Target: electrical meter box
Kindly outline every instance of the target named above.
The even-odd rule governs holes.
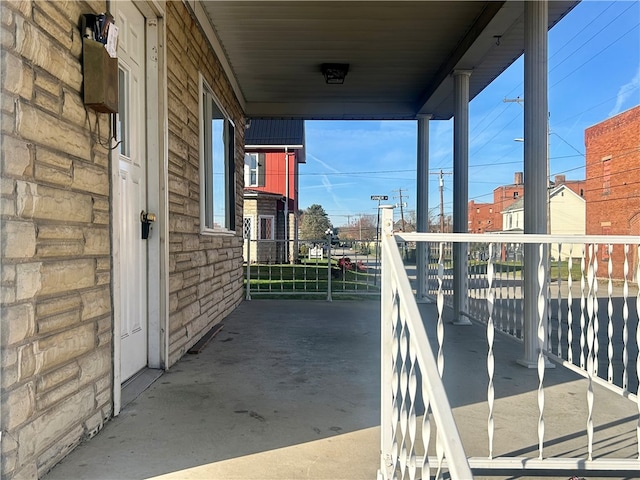
[[[118,86],[119,82],[118,73],[118,59],[110,56],[103,43],[87,38],[83,38],[83,65],[84,87],[84,104],[88,107],[98,112],[107,113],[117,113],[118,109]]]

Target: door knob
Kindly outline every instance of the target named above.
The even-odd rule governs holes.
[[[141,238],[145,240],[149,238],[151,227],[151,223],[156,221],[156,215],[152,213],[148,213],[142,210],[140,214],[141,228]]]

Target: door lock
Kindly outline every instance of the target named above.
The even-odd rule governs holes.
[[[141,228],[141,238],[145,240],[149,238],[150,234],[151,227],[151,223],[156,221],[156,215],[152,213],[148,213],[142,210],[140,214]]]

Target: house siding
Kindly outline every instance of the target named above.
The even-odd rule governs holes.
[[[288,153],[289,159],[288,158],[289,165],[288,169],[289,175],[289,188],[287,193],[286,175],[287,171],[284,151],[280,150],[271,151],[267,149],[247,149],[247,152],[259,152],[265,154],[265,182],[264,186],[254,186],[248,187],[252,190],[276,194],[280,194],[284,197],[288,198],[288,205],[289,211],[294,211],[298,208],[297,185],[298,159],[297,161],[298,153],[292,150]]]
[[[105,12],[109,5],[104,1],[44,2],[24,0],[0,2],[2,97],[0,204],[1,290],[0,340],[1,344],[2,478],[40,478],[82,441],[95,435],[113,414],[113,295],[110,198],[111,183],[109,150],[102,145],[109,141],[110,117],[84,108],[82,96],[82,42],[78,22],[81,14]],[[209,329],[238,305],[242,297],[242,230],[228,235],[206,236],[200,234],[199,165],[198,70],[202,73],[235,123],[236,217],[238,225],[242,216],[243,112],[210,46],[182,2],[167,2],[165,15],[168,104],[168,155],[169,307],[169,351],[164,366],[170,366]]]
[[[242,204],[244,152],[244,128],[243,113],[219,62],[197,24],[182,2],[166,2],[167,46],[168,129],[169,167],[168,177],[169,211],[169,365],[175,363],[200,337],[232,311],[242,301]],[[199,121],[199,72],[201,73],[226,111],[235,123],[236,219],[236,233],[229,235],[200,235]]]
[[[78,22],[81,13],[98,13],[106,9],[106,2],[59,2],[4,1],[0,3],[2,36],[2,155],[0,195],[2,273],[1,277],[2,417],[2,478],[36,478],[47,471],[82,440],[93,436],[112,414],[112,327],[109,195],[109,151],[100,144],[108,142],[109,116],[85,110],[82,100],[81,38]]]

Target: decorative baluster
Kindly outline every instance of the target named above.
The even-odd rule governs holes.
[[[598,377],[599,365],[599,314],[598,291],[598,283],[597,279],[598,267],[598,255],[599,245],[595,244],[594,248],[593,265],[594,272],[593,291],[593,317],[594,339],[594,346],[593,350],[594,362],[594,375]]]
[[[497,324],[499,330],[506,331],[503,305],[504,297],[502,290],[502,285],[501,276],[497,268],[494,263],[493,267],[494,297],[493,299],[495,316],[498,321]],[[489,258],[487,266],[487,277],[488,273],[489,264],[491,261],[491,256],[493,252],[493,244],[489,244]],[[489,297],[489,288],[487,291],[487,301]],[[493,324],[496,325],[495,319]]]
[[[397,436],[398,422],[400,414],[399,404],[400,400],[399,389],[400,381],[399,377],[398,358],[400,346],[399,343],[399,298],[397,292],[396,285],[392,285],[392,289],[393,297],[394,297],[392,315],[393,322],[392,339],[392,424],[391,432],[392,436],[391,461],[391,468],[394,478],[398,463],[398,449]]]
[[[573,263],[572,259],[573,255],[573,245],[570,243],[568,262],[568,278],[567,283],[568,283],[567,306],[567,323],[568,327],[567,338],[567,360],[571,363],[573,363],[573,334],[572,330],[573,326],[573,322],[572,303],[573,299],[572,294],[572,273]]]
[[[508,300],[507,304],[508,318],[508,333],[511,335],[515,335],[516,328],[515,309],[516,304],[515,299],[515,287],[514,287],[516,279],[515,276],[515,265],[511,266],[508,262],[505,262],[507,270],[507,284]],[[508,252],[509,247],[507,247]]]
[[[623,308],[622,312],[623,322],[623,374],[622,387],[624,390],[628,390],[628,341],[629,335],[628,326],[629,310],[628,306],[629,286],[628,282],[629,266],[628,258],[629,250],[629,244],[624,244],[624,261],[623,270],[624,274],[623,293]]]
[[[437,469],[435,476],[435,479],[440,479],[444,478],[443,475],[444,451],[444,449],[439,433],[436,437],[436,453],[438,462]]]
[[[408,340],[409,342],[408,331],[408,326],[402,314],[402,306],[400,309],[400,316],[402,327],[400,334],[400,359],[401,363],[400,378],[400,432],[401,436],[400,451],[400,466],[403,479],[406,472],[408,456],[407,449],[407,443],[408,412],[407,408],[408,398],[408,380],[409,376],[407,368]]]
[[[547,269],[548,267],[545,277],[546,294],[545,298],[546,302],[546,334],[547,338],[546,347],[551,354],[552,350],[553,345],[552,340],[552,321],[551,288],[551,269],[552,265],[551,256],[551,251],[552,243],[548,243],[546,246]],[[558,259],[557,264],[559,269],[559,261]]]
[[[613,291],[612,275],[613,267],[612,257],[613,255],[613,244],[608,244],[608,262],[607,266],[608,276],[608,301],[607,305],[608,323],[607,329],[608,339],[608,346],[607,350],[608,356],[608,363],[607,378],[608,382],[613,383],[613,357],[614,353],[613,344],[613,340],[614,330],[612,317],[614,312],[612,299]]]
[[[593,412],[594,394],[593,389],[594,363],[594,338],[595,334],[594,327],[594,294],[593,290],[595,273],[594,270],[594,246],[589,244],[588,290],[587,307],[588,320],[587,335],[588,352],[587,361],[588,384],[587,397],[588,412],[587,421],[588,447],[588,460],[592,460],[594,427],[593,424]]]
[[[562,280],[561,269],[562,261],[561,263],[562,255],[562,245],[560,242],[558,245],[558,262],[557,285],[558,292],[557,295],[557,353],[558,357],[562,358],[562,307],[561,309],[562,301]],[[551,332],[551,327],[549,324],[549,331]]]
[[[422,478],[427,479],[431,478],[430,471],[430,466],[428,458],[428,449],[430,441],[431,430],[430,415],[430,400],[426,385],[425,373],[422,373],[422,392],[424,407],[424,411],[422,425],[422,436],[423,450],[424,454],[421,469]]]
[[[586,277],[585,275],[586,269],[585,261],[586,253],[585,245],[582,246],[581,267],[581,278],[580,283],[581,287],[580,312],[580,368],[584,370],[586,368],[585,357],[585,309],[586,305],[585,290],[585,281]]]
[[[416,414],[415,407],[417,386],[416,367],[416,353],[417,345],[413,345],[409,337],[409,359],[410,363],[409,380],[409,412],[408,423],[409,439],[410,443],[409,448],[409,457],[408,462],[409,476],[411,480],[416,479],[416,451],[415,447],[416,433]]]
[[[547,302],[545,293],[547,286],[547,272],[545,268],[546,248],[546,244],[540,244],[539,249],[539,259],[537,268],[538,278],[538,297],[537,301],[538,313],[538,323],[537,332],[539,353],[538,354],[537,371],[539,379],[539,383],[537,395],[539,412],[538,427],[539,459],[543,459],[544,435],[545,431],[544,416],[544,394],[543,385],[545,370],[545,357],[544,353],[546,337],[545,326],[546,321],[545,308]]]
[[[524,264],[524,260],[521,253],[521,262],[522,268],[521,266],[520,281],[520,311],[519,320],[520,334],[519,338],[524,339],[524,269],[523,271]],[[524,244],[520,244],[519,252],[524,252]]]
[[[494,420],[493,415],[495,393],[493,381],[495,362],[493,350],[494,336],[495,335],[493,318],[494,300],[494,289],[493,285],[494,277],[493,248],[493,244],[489,244],[489,258],[487,266],[487,278],[488,282],[487,297],[487,308],[488,312],[487,329],[488,352],[487,359],[488,383],[487,394],[489,411],[488,418],[488,441],[489,453],[488,458],[492,459],[493,455]]]
[[[444,355],[443,351],[444,329],[443,313],[444,301],[443,283],[444,279],[444,243],[441,241],[439,251],[438,274],[437,310],[438,312],[437,329],[438,347],[437,362],[438,370],[441,377],[442,377],[444,368]]]

